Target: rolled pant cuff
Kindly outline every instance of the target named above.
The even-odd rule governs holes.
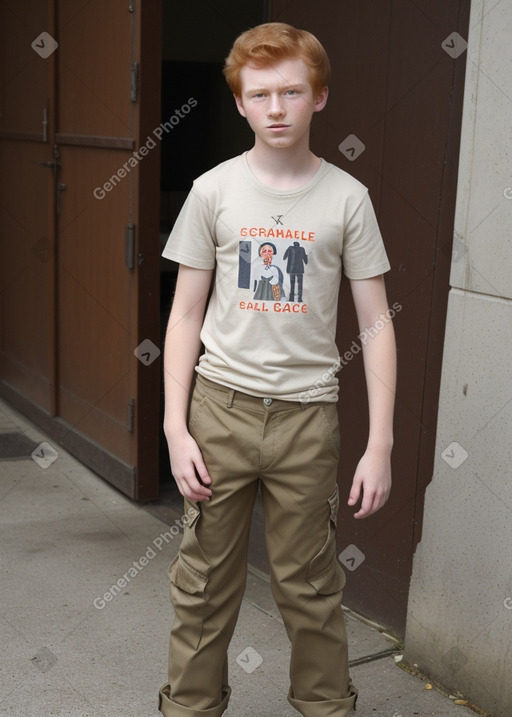
[[[288,694],[288,700],[293,707],[305,717],[346,717],[355,708],[358,692],[354,686],[350,683],[350,694],[348,698],[317,701],[305,701],[294,698],[291,687]]]
[[[167,683],[160,689],[159,696],[159,711],[166,717],[221,717],[227,707],[231,694],[231,687],[223,687],[223,698],[220,704],[207,709],[200,709],[187,707],[179,704],[171,700],[169,696],[170,685]]]

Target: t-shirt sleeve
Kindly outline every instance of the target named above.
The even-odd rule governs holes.
[[[364,279],[374,277],[390,270],[390,266],[372,203],[367,192],[353,214],[349,219],[344,232],[342,256],[343,271],[349,279]]]
[[[194,184],[179,214],[162,253],[163,257],[193,268],[210,270],[215,267],[216,244],[215,233],[215,213],[210,207],[207,200],[200,192]]]

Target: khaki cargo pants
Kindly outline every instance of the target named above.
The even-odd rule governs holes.
[[[212,480],[212,496],[209,502],[191,503],[186,501],[184,514],[189,516],[179,553],[169,568],[171,599],[175,614],[170,637],[168,682],[161,688],[159,707],[164,717],[220,717],[227,707],[231,691],[228,684],[227,651],[235,627],[246,584],[248,541],[253,507],[260,480],[263,501],[267,550],[271,567],[271,588],[291,642],[289,702],[305,717],[346,717],[354,706],[358,694],[349,679],[346,631],[341,605],[345,576],[336,556],[335,532],[338,504],[336,478],[339,453],[339,432],[336,404],[300,403],[252,397],[224,387],[198,376],[191,400],[189,430],[200,446]]]

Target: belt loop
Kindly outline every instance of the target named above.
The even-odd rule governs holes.
[[[227,400],[226,405],[229,409],[230,408],[232,407],[235,394],[235,390],[234,389],[230,389],[227,394]]]

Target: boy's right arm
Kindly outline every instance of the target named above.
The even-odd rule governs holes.
[[[203,322],[213,271],[192,268],[184,265],[180,265],[174,299],[166,333],[164,356],[165,410],[164,421],[164,431],[168,445],[172,472],[181,494],[190,500],[197,501],[208,500],[211,495],[210,485],[211,481],[199,447],[188,431],[187,416],[191,386],[201,347],[200,333]]]

